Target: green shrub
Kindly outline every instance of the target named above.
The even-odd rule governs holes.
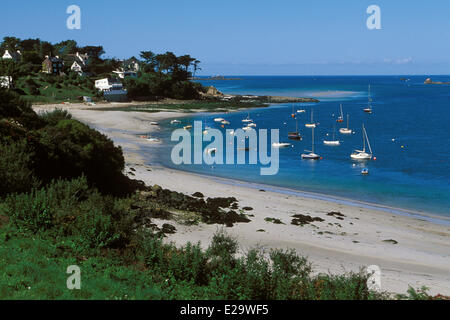
[[[72,119],[72,115],[66,110],[58,109],[58,108],[52,111],[43,112],[43,113],[39,115],[45,122],[48,125],[54,126],[55,125],[61,120]]]
[[[33,154],[28,150],[26,140],[18,140],[20,141],[10,143],[0,142],[0,199],[10,193],[16,193],[25,192],[39,185],[38,179],[35,176],[32,169],[32,160]]]

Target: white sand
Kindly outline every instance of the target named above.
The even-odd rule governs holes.
[[[184,114],[168,112],[152,113],[84,110],[82,105],[63,105],[75,118],[94,127],[107,135],[123,148],[126,154],[127,166],[136,169],[135,178],[140,179],[151,185],[156,183],[163,187],[189,194],[199,191],[209,197],[232,196],[238,198],[240,207],[249,206],[255,210],[247,212],[255,215],[250,223],[240,223],[231,228],[226,228],[228,233],[237,238],[243,251],[256,246],[267,248],[293,248],[301,254],[308,256],[316,272],[341,273],[345,271],[357,271],[361,268],[377,264],[381,269],[381,282],[383,290],[396,293],[405,293],[409,285],[417,288],[424,285],[431,288],[431,293],[450,295],[450,227],[436,224],[415,218],[398,215],[377,210],[273,192],[262,192],[257,189],[233,185],[216,179],[165,168],[146,165],[139,154],[142,144],[149,146],[149,142],[135,135],[157,129],[157,126],[150,126],[148,121],[156,121],[166,118],[177,118]],[[213,225],[185,226],[172,222],[179,231],[168,238],[178,244],[201,241],[203,246],[207,246],[213,234],[221,226]],[[307,214],[326,220],[301,227],[290,224],[292,214]],[[331,211],[338,211],[345,215],[344,220],[339,220],[326,214]],[[263,221],[267,217],[278,218],[286,224],[279,225]],[[55,108],[53,106],[35,106],[36,111]],[[395,239],[397,244],[382,242],[388,239]],[[262,228],[266,232],[256,232]]]

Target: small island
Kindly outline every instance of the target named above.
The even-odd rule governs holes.
[[[434,81],[430,78],[427,78],[424,83],[425,84],[450,84],[450,82],[448,82]]]

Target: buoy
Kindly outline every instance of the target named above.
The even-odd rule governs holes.
[[[372,159],[375,161],[378,159],[375,157]]]
[[[401,148],[404,148],[404,146],[401,146]]]
[[[323,157],[320,157],[321,160],[323,160]]]

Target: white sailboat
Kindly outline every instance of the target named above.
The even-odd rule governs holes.
[[[349,116],[347,113],[347,128],[340,128],[339,131],[341,134],[351,134],[352,132],[351,128],[350,130],[349,127]]]
[[[247,123],[254,122],[252,121],[254,120],[250,119],[249,115],[249,111],[247,117],[248,118],[243,119],[242,122]]]
[[[333,139],[331,140],[325,140],[322,142],[326,145],[329,145],[336,146],[340,145],[340,141],[335,139],[335,126],[333,126]]]
[[[305,151],[310,153],[305,154],[301,154],[301,158],[304,159],[315,160],[319,160],[320,158],[320,156],[314,152],[314,126],[312,129],[312,151],[306,150]]]
[[[276,148],[283,148],[291,146],[291,144],[289,143],[273,143],[272,146]]]
[[[368,136],[363,123],[362,129],[363,133],[363,150],[356,150],[351,154],[351,158],[355,160],[368,160],[372,159],[372,151],[368,137]],[[369,149],[370,154],[366,152],[366,142],[367,140],[367,145]]]
[[[223,118],[215,118],[214,121],[217,122],[221,122],[226,120]]]
[[[311,128],[315,128],[316,126],[316,125],[313,120],[313,110],[311,110],[311,123],[307,124],[309,123],[305,124],[305,127]]]
[[[364,112],[368,113],[372,113],[372,107],[371,103],[372,101],[370,93],[370,85],[369,83],[368,96],[368,104],[367,108],[363,108]]]

